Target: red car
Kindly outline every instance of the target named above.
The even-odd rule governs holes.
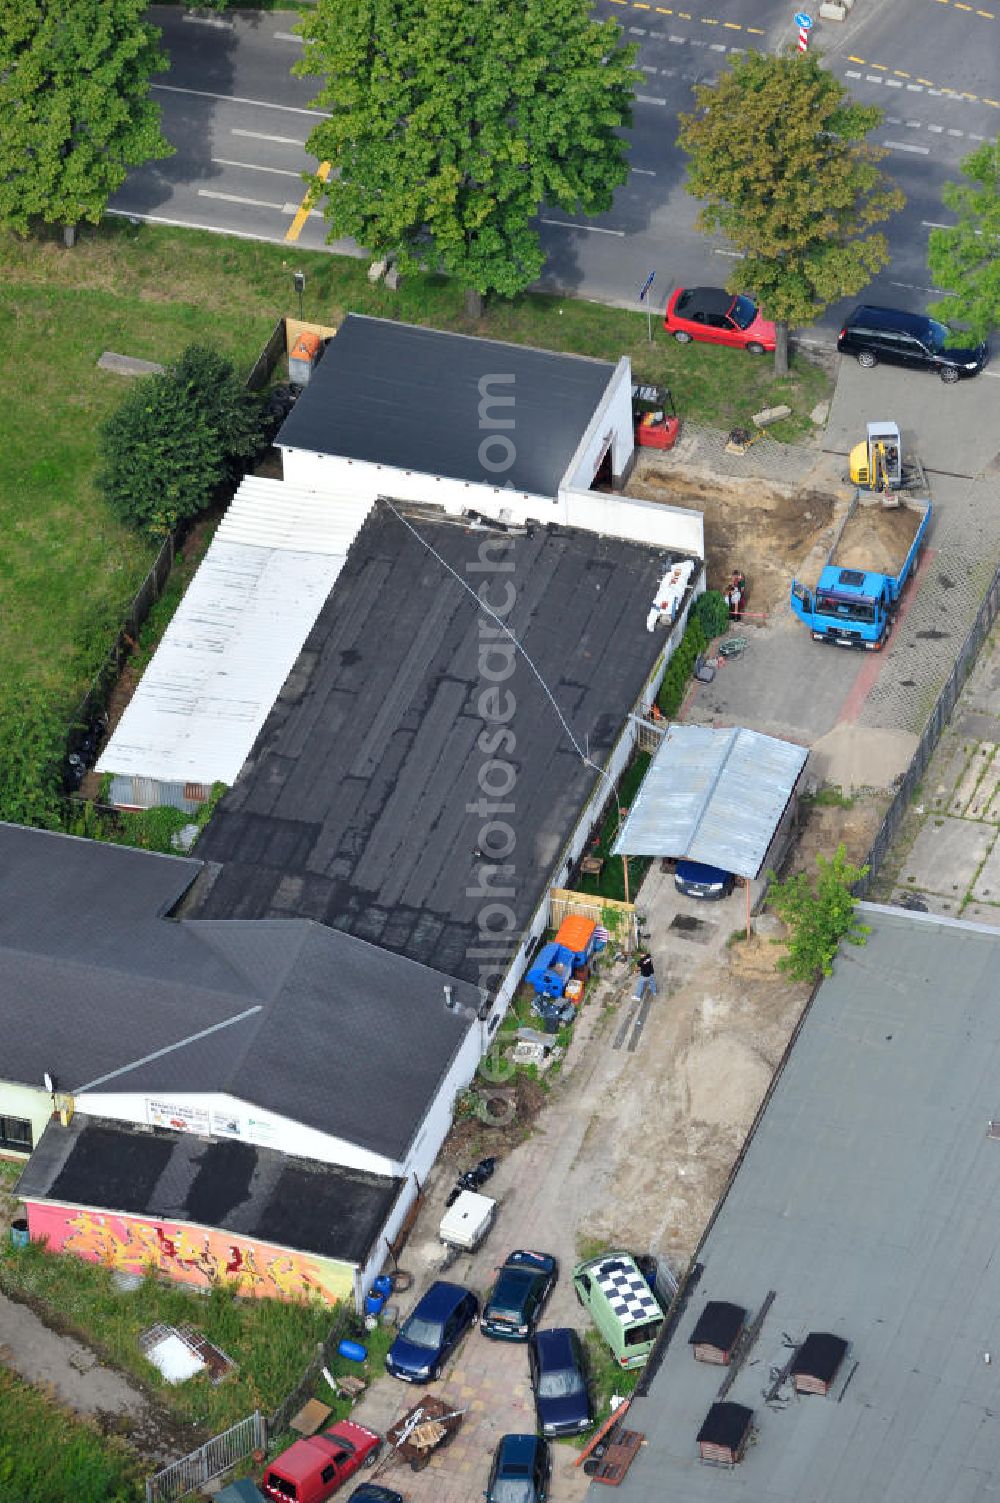
[[[775,323],[762,318],[754,301],[744,294],[731,294],[722,289],[700,287],[689,289],[678,288],[671,295],[666,308],[664,327],[678,342],[687,343],[696,340],[743,348],[754,355],[774,351],[776,343]]]
[[[374,1464],[381,1444],[377,1434],[349,1419],[337,1423],[322,1433],[299,1440],[278,1456],[265,1472],[262,1487],[265,1497],[279,1503],[323,1503],[362,1466]]]

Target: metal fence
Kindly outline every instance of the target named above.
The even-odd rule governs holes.
[[[197,1449],[147,1479],[145,1489],[146,1503],[172,1503],[226,1472],[253,1452],[266,1450],[266,1423],[262,1414],[256,1410],[252,1415],[238,1422]]]
[[[908,768],[876,835],[866,860],[870,872],[855,885],[854,895],[865,898],[877,876],[929,763],[980,649],[1000,611],[1000,570],[995,575],[945,684],[933,708]]]

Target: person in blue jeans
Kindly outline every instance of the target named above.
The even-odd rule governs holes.
[[[638,974],[636,984],[636,989],[633,1000],[641,1000],[648,989],[653,996],[657,995],[657,986],[652,955],[647,951],[643,951],[638,958]]]

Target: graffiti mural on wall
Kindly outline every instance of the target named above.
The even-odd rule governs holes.
[[[219,1232],[187,1225],[30,1203],[27,1210],[31,1240],[45,1239],[50,1250],[67,1252],[106,1266],[140,1274],[150,1270],[202,1288],[224,1284],[233,1287],[240,1295],[291,1300],[318,1298],[329,1304],[353,1297],[353,1269],[346,1264]]]

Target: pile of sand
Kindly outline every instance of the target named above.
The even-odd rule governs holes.
[[[688,1115],[692,1121],[743,1132],[752,1120],[772,1078],[772,1069],[761,1056],[747,1044],[731,1035],[721,1035],[703,1043],[692,1045],[678,1062],[681,1079],[686,1087],[689,1106]]]
[[[846,793],[862,788],[889,789],[908,767],[918,740],[917,735],[901,730],[862,727],[845,723],[836,727],[815,742],[811,750],[810,772],[822,782],[840,788]]]

